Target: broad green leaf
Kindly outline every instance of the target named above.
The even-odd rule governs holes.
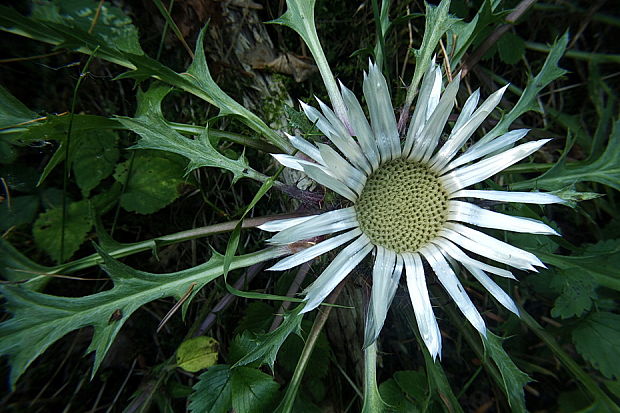
[[[410,370],[405,371],[398,371],[394,373],[393,377],[382,383],[379,387],[380,392],[383,399],[389,406],[388,411],[401,412],[409,412],[413,413],[426,411],[425,402],[427,398],[428,381],[426,376],[422,371]]]
[[[257,369],[246,367],[236,367],[231,371],[232,404],[233,410],[238,413],[262,413],[272,411],[275,406],[279,391],[279,384],[269,375]]]
[[[236,160],[228,158],[217,151],[212,145],[209,139],[209,132],[207,128],[203,129],[201,135],[195,139],[191,139],[180,134],[166,123],[161,112],[161,103],[164,97],[170,92],[170,88],[161,84],[155,84],[147,92],[139,94],[139,106],[136,118],[119,118],[119,122],[142,137],[132,148],[136,149],[151,149],[175,153],[185,157],[189,160],[188,172],[200,167],[218,167],[232,172],[235,181],[243,177],[256,177],[260,174],[250,168],[243,156]]]
[[[125,210],[142,214],[151,214],[168,205],[180,196],[180,189],[185,180],[183,176],[185,172],[185,162],[176,155],[163,153],[155,151],[138,151],[133,158],[117,165],[114,177],[119,183],[125,185],[125,189],[121,197],[121,205]]]
[[[566,156],[562,157],[554,167],[538,178],[513,185],[510,188],[519,189],[530,188],[559,189],[580,182],[596,182],[620,191],[620,120],[616,120],[606,148],[602,155],[593,161],[576,162],[568,164],[566,162]],[[568,144],[565,153],[571,147]]]
[[[18,196],[5,199],[0,205],[0,230],[4,231],[12,227],[32,222],[34,220],[39,204],[39,198],[35,195],[27,195],[23,196]]]
[[[567,71],[558,67],[558,63],[564,54],[568,41],[568,31],[563,36],[554,43],[540,71],[536,76],[529,80],[519,99],[514,107],[506,114],[502,118],[493,129],[474,145],[478,146],[482,145],[505,133],[513,122],[523,114],[529,111],[540,111],[536,99],[540,91],[552,82],[565,74]]]
[[[33,3],[32,18],[44,22],[51,22],[77,28],[87,32],[91,29],[95,15],[99,13],[97,24],[92,27],[92,33],[106,44],[124,51],[138,54],[142,53],[139,43],[138,31],[129,17],[125,15],[120,8],[105,4],[98,10],[99,2],[94,0],[44,0]]]
[[[38,117],[36,113],[27,108],[24,104],[8,92],[4,87],[0,85],[0,130],[17,126],[18,125],[32,120]]]
[[[257,335],[256,340],[257,345],[255,349],[250,352],[238,361],[232,367],[243,366],[258,360],[262,363],[268,364],[272,370],[274,365],[277,354],[284,342],[291,333],[300,334],[301,332],[300,326],[303,315],[299,313],[301,306],[299,306],[294,310],[284,314],[284,320],[280,326],[273,331],[265,334],[261,334]]]
[[[176,362],[179,367],[188,372],[196,372],[214,366],[217,362],[219,351],[219,344],[214,338],[205,336],[199,336],[185,341],[178,347],[176,354]]]
[[[94,130],[89,133],[88,136],[81,140],[72,156],[72,166],[76,182],[85,197],[104,179],[108,177],[114,170],[115,165],[119,157],[119,151],[116,144],[118,137],[115,132],[107,130]]]
[[[487,330],[486,337],[482,336],[483,342],[485,346],[486,353],[493,361],[498,368],[503,382],[503,390],[508,400],[510,406],[513,412],[526,412],[524,392],[524,386],[531,380],[528,375],[521,371],[513,362],[502,346],[502,339]]]
[[[200,375],[199,380],[193,387],[194,391],[189,398],[189,411],[193,413],[227,413],[230,409],[232,405],[232,398],[231,371],[229,365],[215,365]]]
[[[506,32],[499,40],[497,45],[500,58],[505,64],[513,65],[520,61],[524,54],[525,50],[525,43],[523,39],[517,35],[511,32]]]
[[[608,312],[596,312],[581,320],[572,333],[572,339],[578,352],[605,376],[610,379],[620,379],[620,352],[617,351],[620,346],[620,315]]]
[[[86,239],[86,236],[93,226],[93,222],[90,215],[90,205],[88,199],[68,204],[65,219],[63,223],[63,215],[61,207],[54,208],[40,214],[33,226],[33,233],[34,239],[38,247],[47,253],[52,259],[58,263],[71,257],[78,249]],[[63,229],[64,224],[64,240],[63,249],[61,252],[61,241]]]
[[[598,285],[595,280],[585,274],[582,268],[568,268],[564,270],[559,270],[552,273],[551,286],[561,293],[555,301],[554,306],[551,311],[552,316],[562,318],[579,317],[592,308],[593,300],[597,299],[596,289]]]
[[[102,267],[115,283],[112,289],[80,298],[55,296],[31,291],[21,286],[7,285],[0,285],[0,290],[6,301],[6,310],[14,316],[0,325],[0,355],[7,355],[11,366],[10,382],[13,387],[18,378],[30,364],[52,344],[70,332],[83,327],[90,326],[94,327],[94,333],[88,352],[95,351],[94,375],[120,329],[133,312],[148,302],[165,297],[173,297],[180,299],[193,284],[194,290],[199,290],[205,285],[220,276],[223,272],[221,255],[214,255],[208,262],[186,270],[165,274],[154,274],[135,270],[113,259],[104,252],[97,249],[104,262]],[[251,265],[281,256],[283,252],[279,249],[269,248],[255,253],[235,257],[231,265],[231,269],[244,268]]]

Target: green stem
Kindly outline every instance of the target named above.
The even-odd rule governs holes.
[[[362,413],[374,413],[384,411],[385,402],[381,398],[378,388],[376,376],[377,354],[377,346],[375,341],[364,350],[364,395]]]
[[[284,413],[291,413],[294,403],[302,378],[315,345],[319,335],[323,328],[327,320],[332,308],[331,306],[320,306],[311,331],[310,331],[291,380],[283,399],[278,407],[277,412]],[[344,285],[344,280],[331,293],[324,302],[326,304],[333,304],[339,295]]]
[[[64,262],[65,231],[65,226],[67,215],[67,205],[66,205],[68,181],[70,168],[70,154],[71,136],[78,91],[82,82],[86,75],[89,66],[98,51],[99,47],[96,47],[87,60],[82,71],[80,72],[78,80],[73,91],[72,101],[66,140],[65,144],[64,159],[63,187],[62,204],[62,218],[60,240],[60,247],[59,262]]]

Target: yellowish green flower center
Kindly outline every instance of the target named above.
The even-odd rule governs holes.
[[[361,229],[375,245],[379,245],[399,253],[406,252],[414,252],[436,237],[446,221],[448,200],[448,195],[438,179],[437,174],[433,172],[424,164],[403,159],[398,159],[385,163],[370,175],[362,192],[355,206]]]

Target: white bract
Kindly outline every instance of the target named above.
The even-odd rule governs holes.
[[[508,310],[518,314],[516,304],[486,273],[513,278],[511,272],[469,257],[472,253],[519,269],[535,271],[544,264],[534,255],[496,239],[470,226],[537,234],[558,235],[553,229],[540,221],[507,215],[482,208],[466,200],[471,199],[540,204],[560,203],[563,199],[548,193],[464,189],[486,179],[535,152],[549,140],[545,139],[510,147],[527,134],[528,130],[514,130],[483,144],[472,145],[465,151],[460,150],[501,100],[505,87],[492,94],[478,106],[480,94],[478,90],[468,98],[444,143],[439,145],[459,88],[459,76],[453,79],[441,94],[442,76],[440,68],[433,62],[424,77],[407,132],[401,141],[386,80],[372,63],[362,85],[371,122],[366,117],[358,100],[350,90],[340,84],[348,119],[339,119],[331,109],[319,101],[320,111],[302,103],[305,114],[336,147],[308,142],[302,138],[289,136],[292,145],[306,155],[305,159],[288,155],[273,155],[282,165],[304,172],[314,180],[351,201],[353,206],[309,217],[269,222],[260,229],[278,233],[268,241],[276,245],[284,245],[311,238],[333,235],[278,262],[271,270],[286,270],[346,244],[322,273],[306,290],[304,312],[314,310],[338,284],[370,253],[374,254],[373,285],[366,324],[365,346],[372,344],[378,336],[401,277],[404,273],[420,333],[432,356],[440,355],[441,337],[427,289],[424,260],[467,319],[480,333],[485,334],[484,321],[461,285],[453,265],[459,263]]]

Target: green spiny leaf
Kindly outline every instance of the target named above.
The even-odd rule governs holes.
[[[486,353],[490,356],[499,370],[503,383],[503,390],[508,400],[510,406],[513,412],[526,412],[524,392],[523,388],[531,380],[528,375],[521,371],[513,362],[502,346],[502,339],[487,330],[486,337],[483,337],[483,342],[485,346]]]
[[[602,155],[593,161],[586,161],[567,164],[564,156],[548,171],[540,177],[532,180],[521,182],[512,186],[515,189],[533,188],[534,187],[548,189],[559,189],[580,182],[596,182],[620,191],[620,120],[616,120],[606,148]],[[565,150],[565,155],[570,146],[568,144]]]
[[[30,121],[37,118],[37,114],[30,110],[21,102],[7,91],[4,87],[0,86],[0,130],[16,126],[22,123]]]
[[[257,347],[235,363],[234,367],[243,366],[258,360],[269,365],[272,370],[274,365],[277,354],[284,342],[291,333],[300,334],[300,326],[303,315],[299,313],[302,306],[298,306],[294,311],[284,314],[284,320],[278,328],[269,333],[258,335],[256,339]]]
[[[174,130],[166,123],[161,112],[161,102],[170,90],[170,88],[161,84],[155,84],[147,92],[139,94],[139,105],[136,118],[118,118],[122,124],[139,135],[141,139],[131,148],[138,149],[151,149],[175,153],[185,157],[189,160],[188,172],[200,167],[218,167],[232,172],[235,180],[244,177],[255,177],[259,174],[249,167],[246,160],[242,157],[236,160],[231,159],[218,152],[210,143],[208,129],[204,129],[202,134],[196,139],[187,138]]]
[[[54,296],[31,291],[21,286],[1,285],[0,290],[6,301],[6,309],[14,316],[0,325],[0,355],[7,355],[11,366],[10,382],[13,387],[16,381],[28,366],[53,343],[72,331],[87,326],[94,326],[94,333],[88,352],[95,351],[94,375],[120,329],[133,312],[146,303],[160,298],[172,296],[179,299],[192,284],[196,291],[222,274],[223,268],[221,256],[212,257],[208,262],[190,269],[167,274],[153,274],[135,270],[113,259],[99,248],[98,253],[103,257],[104,263],[102,267],[114,281],[114,287],[109,290],[79,298]],[[282,252],[276,249],[270,248],[258,252],[236,257],[231,265],[231,269],[243,268],[253,264],[280,256]]]
[[[523,114],[531,110],[538,111],[540,110],[536,104],[536,99],[540,91],[549,84],[566,73],[566,70],[559,68],[558,63],[564,54],[568,41],[568,31],[562,37],[555,42],[540,71],[535,77],[530,80],[524,90],[516,104],[500,121],[497,125],[475,144],[475,146],[480,146],[490,141],[506,132],[512,123]]]

